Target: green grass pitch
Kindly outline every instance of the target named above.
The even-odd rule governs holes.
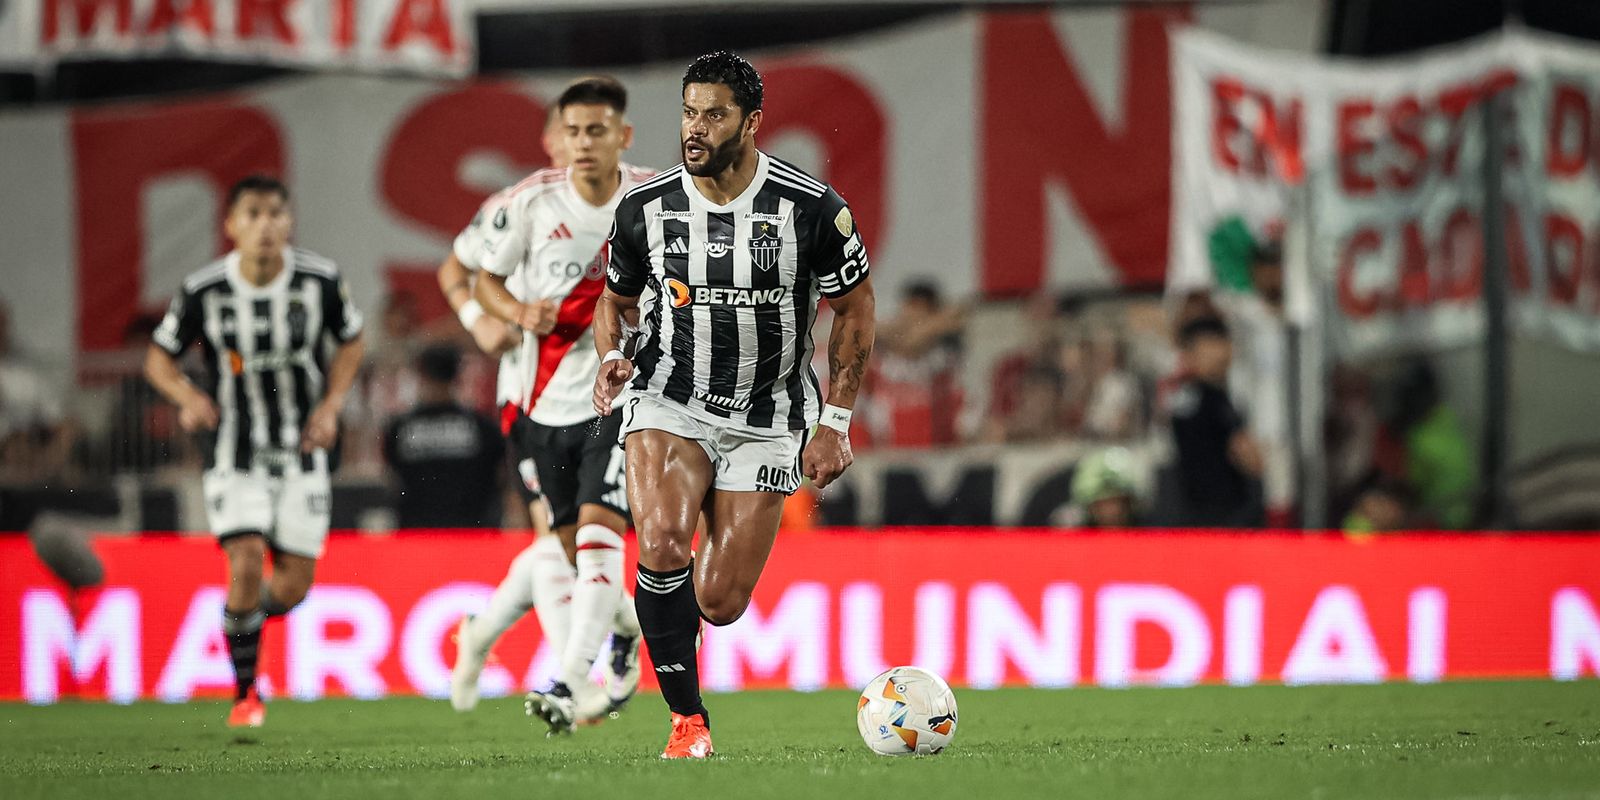
[[[937,757],[882,758],[867,752],[854,731],[854,693],[753,692],[709,697],[718,755],[708,763],[660,762],[656,757],[666,737],[666,713],[657,695],[641,695],[621,718],[573,736],[549,740],[521,711],[520,699],[487,700],[473,714],[455,714],[443,700],[271,702],[267,728],[241,733],[223,727],[224,704],[0,706],[0,798],[261,798],[297,800],[313,797],[444,798],[816,798],[893,797],[992,800],[1015,797],[1088,798],[1600,798],[1600,683],[1490,682],[1382,686],[958,691],[961,718],[953,747]]]

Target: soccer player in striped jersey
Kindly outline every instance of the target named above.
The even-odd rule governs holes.
[[[569,168],[539,171],[505,194],[484,228],[476,297],[487,312],[536,336],[536,366],[521,406],[530,420],[523,432],[552,515],[551,523],[577,570],[570,594],[570,620],[554,686],[528,695],[528,711],[546,721],[552,733],[571,731],[575,725],[598,721],[631,695],[637,683],[638,624],[626,599],[622,533],[628,528],[628,504],[623,484],[623,459],[615,423],[598,420],[592,405],[593,376],[599,365],[589,333],[596,301],[603,288],[607,237],[615,205],[626,191],[654,173],[621,163],[621,154],[632,142],[632,129],[625,119],[627,90],[611,77],[584,78],[567,87],[557,100]],[[626,665],[630,682],[602,690],[589,681],[589,673],[614,625],[611,673]]]
[[[596,411],[608,417],[620,410],[625,441],[627,485],[639,538],[637,613],[673,724],[663,758],[702,758],[711,754],[710,720],[699,692],[696,639],[701,619],[726,626],[744,613],[775,540],[785,497],[798,488],[802,473],[823,489],[852,463],[847,426],[875,336],[874,296],[864,247],[847,204],[832,189],[795,167],[757,150],[755,137],[762,123],[762,81],[754,67],[734,54],[721,52],[697,58],[683,77],[681,132],[683,164],[630,191],[615,210],[607,289],[599,303],[593,330],[601,362],[592,393]],[[830,380],[825,404],[811,366],[811,328],[822,296],[834,313],[828,353]],[[623,316],[641,308],[642,341],[631,356],[623,352]],[[697,554],[691,549],[698,511],[709,520]]]
[[[224,257],[189,276],[154,335],[144,369],[154,387],[179,407],[181,427],[206,439],[203,485],[210,525],[228,558],[229,580],[222,625],[236,678],[236,697],[228,725],[259,727],[266,713],[255,686],[262,623],[266,618],[284,615],[304,598],[325,545],[330,513],[329,452],[338,437],[338,416],[362,360],[362,319],[332,261],[288,244],[292,227],[288,189],[276,179],[254,175],[237,182],[228,194],[225,231],[235,248]],[[185,376],[176,360],[196,339],[202,344],[205,379],[199,387]],[[270,582],[263,583],[264,563],[269,551],[274,564]]]

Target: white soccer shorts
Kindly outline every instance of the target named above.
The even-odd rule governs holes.
[[[316,469],[310,472],[291,472],[276,478],[261,472],[248,473],[229,470],[212,470],[203,476],[203,489],[211,529],[220,541],[251,532],[262,533],[275,550],[316,559],[323,554],[330,524],[331,488],[325,460],[318,456]]]
[[[653,396],[634,393],[626,399],[621,411],[623,418],[621,437],[625,440],[630,433],[643,430],[659,430],[694,441],[702,447],[713,465],[715,476],[713,488],[724,491],[760,491],[792,494],[801,484],[801,457],[807,432],[779,430],[757,433],[700,419],[678,403]]]

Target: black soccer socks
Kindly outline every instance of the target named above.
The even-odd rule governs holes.
[[[673,571],[659,572],[640,565],[638,569],[638,589],[635,600],[640,626],[665,700],[673,713],[687,716],[697,714],[706,715],[707,725],[709,720],[701,698],[698,674],[696,643],[701,617],[692,582],[692,561],[689,566]]]
[[[280,617],[286,614],[293,608],[273,598],[268,583],[262,582],[260,608],[266,618]]]
[[[223,629],[236,678],[236,699],[243,699],[255,683],[262,625],[266,616],[259,608],[241,612],[224,608],[223,616]]]

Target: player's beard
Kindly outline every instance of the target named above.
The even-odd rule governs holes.
[[[737,133],[724,141],[713,146],[704,140],[696,140],[698,144],[706,148],[707,156],[703,164],[696,166],[688,161],[685,141],[681,146],[686,171],[693,177],[715,177],[728,169],[740,153],[740,137]]]

